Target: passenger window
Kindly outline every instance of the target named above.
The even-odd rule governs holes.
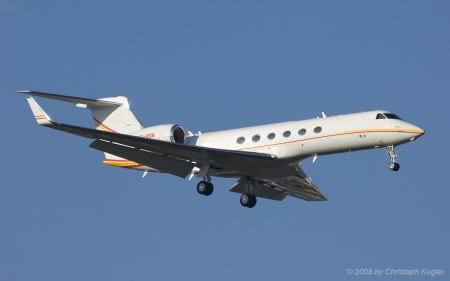
[[[240,137],[237,139],[237,143],[239,144],[243,144],[245,142],[245,138],[244,137]]]
[[[275,133],[272,133],[268,134],[267,138],[271,140],[273,140],[275,137],[276,136]]]
[[[320,133],[322,130],[323,129],[319,126],[315,128],[314,131],[316,133]]]
[[[306,134],[306,129],[300,129],[298,132],[298,134],[302,136]]]
[[[376,119],[386,119],[386,117],[382,114],[377,114]]]
[[[258,142],[260,139],[260,135],[255,135],[252,137],[252,141],[254,142]]]
[[[291,132],[290,131],[286,131],[283,133],[283,137],[288,138],[291,134]]]

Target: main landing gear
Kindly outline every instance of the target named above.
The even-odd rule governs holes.
[[[240,204],[245,207],[250,208],[256,207],[255,206],[257,202],[257,197],[253,194],[252,189],[253,191],[251,179],[247,179],[246,193],[242,194],[240,198]],[[200,181],[197,185],[197,192],[202,195],[209,196],[213,193],[214,189],[214,187],[212,183],[211,184],[211,179],[209,175],[204,176],[204,180]]]
[[[389,169],[393,171],[397,171],[401,168],[400,167],[399,163],[397,163],[396,164],[395,159],[397,156],[395,153],[394,149],[394,145],[390,145],[392,146],[388,146],[385,148],[388,155],[391,161],[389,165]]]
[[[256,205],[257,201],[257,200],[256,196],[248,193],[245,193],[241,195],[240,200],[241,205],[245,207],[252,208]]]
[[[251,208],[255,207],[255,206],[257,202],[257,198],[253,193],[255,181],[252,177],[246,177],[245,182],[246,187],[244,188],[246,189],[245,193],[241,195],[240,200],[240,204],[244,207]]]
[[[214,187],[212,183],[211,182],[211,178],[208,176],[206,176],[204,180],[199,182],[197,186],[197,191],[198,193],[206,196],[210,196],[213,192],[214,191]]]

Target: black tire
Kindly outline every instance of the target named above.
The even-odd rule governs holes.
[[[241,205],[245,207],[252,208],[256,205],[257,200],[255,196],[248,193],[244,193],[246,194],[242,194],[240,200]]]
[[[248,206],[251,200],[251,195],[247,193],[243,194],[242,194],[240,198],[240,204],[245,207],[249,207]]]
[[[207,187],[204,194],[206,196],[210,196],[213,192],[214,191],[214,187],[212,183],[207,183]]]
[[[389,165],[389,169],[393,171],[397,171],[401,168],[400,167],[399,163],[391,162]]]
[[[208,183],[205,181],[200,181],[197,186],[197,192],[200,194],[205,195],[206,191],[207,193],[208,187]]]
[[[255,207],[255,206],[257,202],[257,197],[253,195],[252,196],[252,202],[248,207],[248,208],[252,208]]]

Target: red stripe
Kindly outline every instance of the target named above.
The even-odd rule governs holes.
[[[380,132],[385,133],[389,133],[393,132],[398,133],[408,133],[412,134],[413,133],[418,133],[414,131],[409,131],[381,130],[369,130],[365,131],[361,130],[362,131],[358,131],[339,133],[330,135],[314,137],[315,138],[309,138],[291,141],[278,143],[259,146],[256,146],[247,148],[237,149],[238,150],[242,151],[247,150],[258,149],[262,148],[267,147],[282,145],[305,141],[318,139],[331,137],[345,135],[357,134],[368,133],[376,133]]]
[[[111,132],[118,133],[102,123],[97,119],[93,116],[94,122],[96,123],[97,127],[100,126],[102,126]]]
[[[143,165],[136,165],[132,166],[115,166],[118,167],[130,169],[141,167],[145,166]]]

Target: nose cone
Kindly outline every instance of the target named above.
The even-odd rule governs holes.
[[[412,138],[411,136],[410,141],[413,141],[425,134],[425,131],[421,128],[417,126],[413,125],[410,125],[410,131],[412,135]]]

